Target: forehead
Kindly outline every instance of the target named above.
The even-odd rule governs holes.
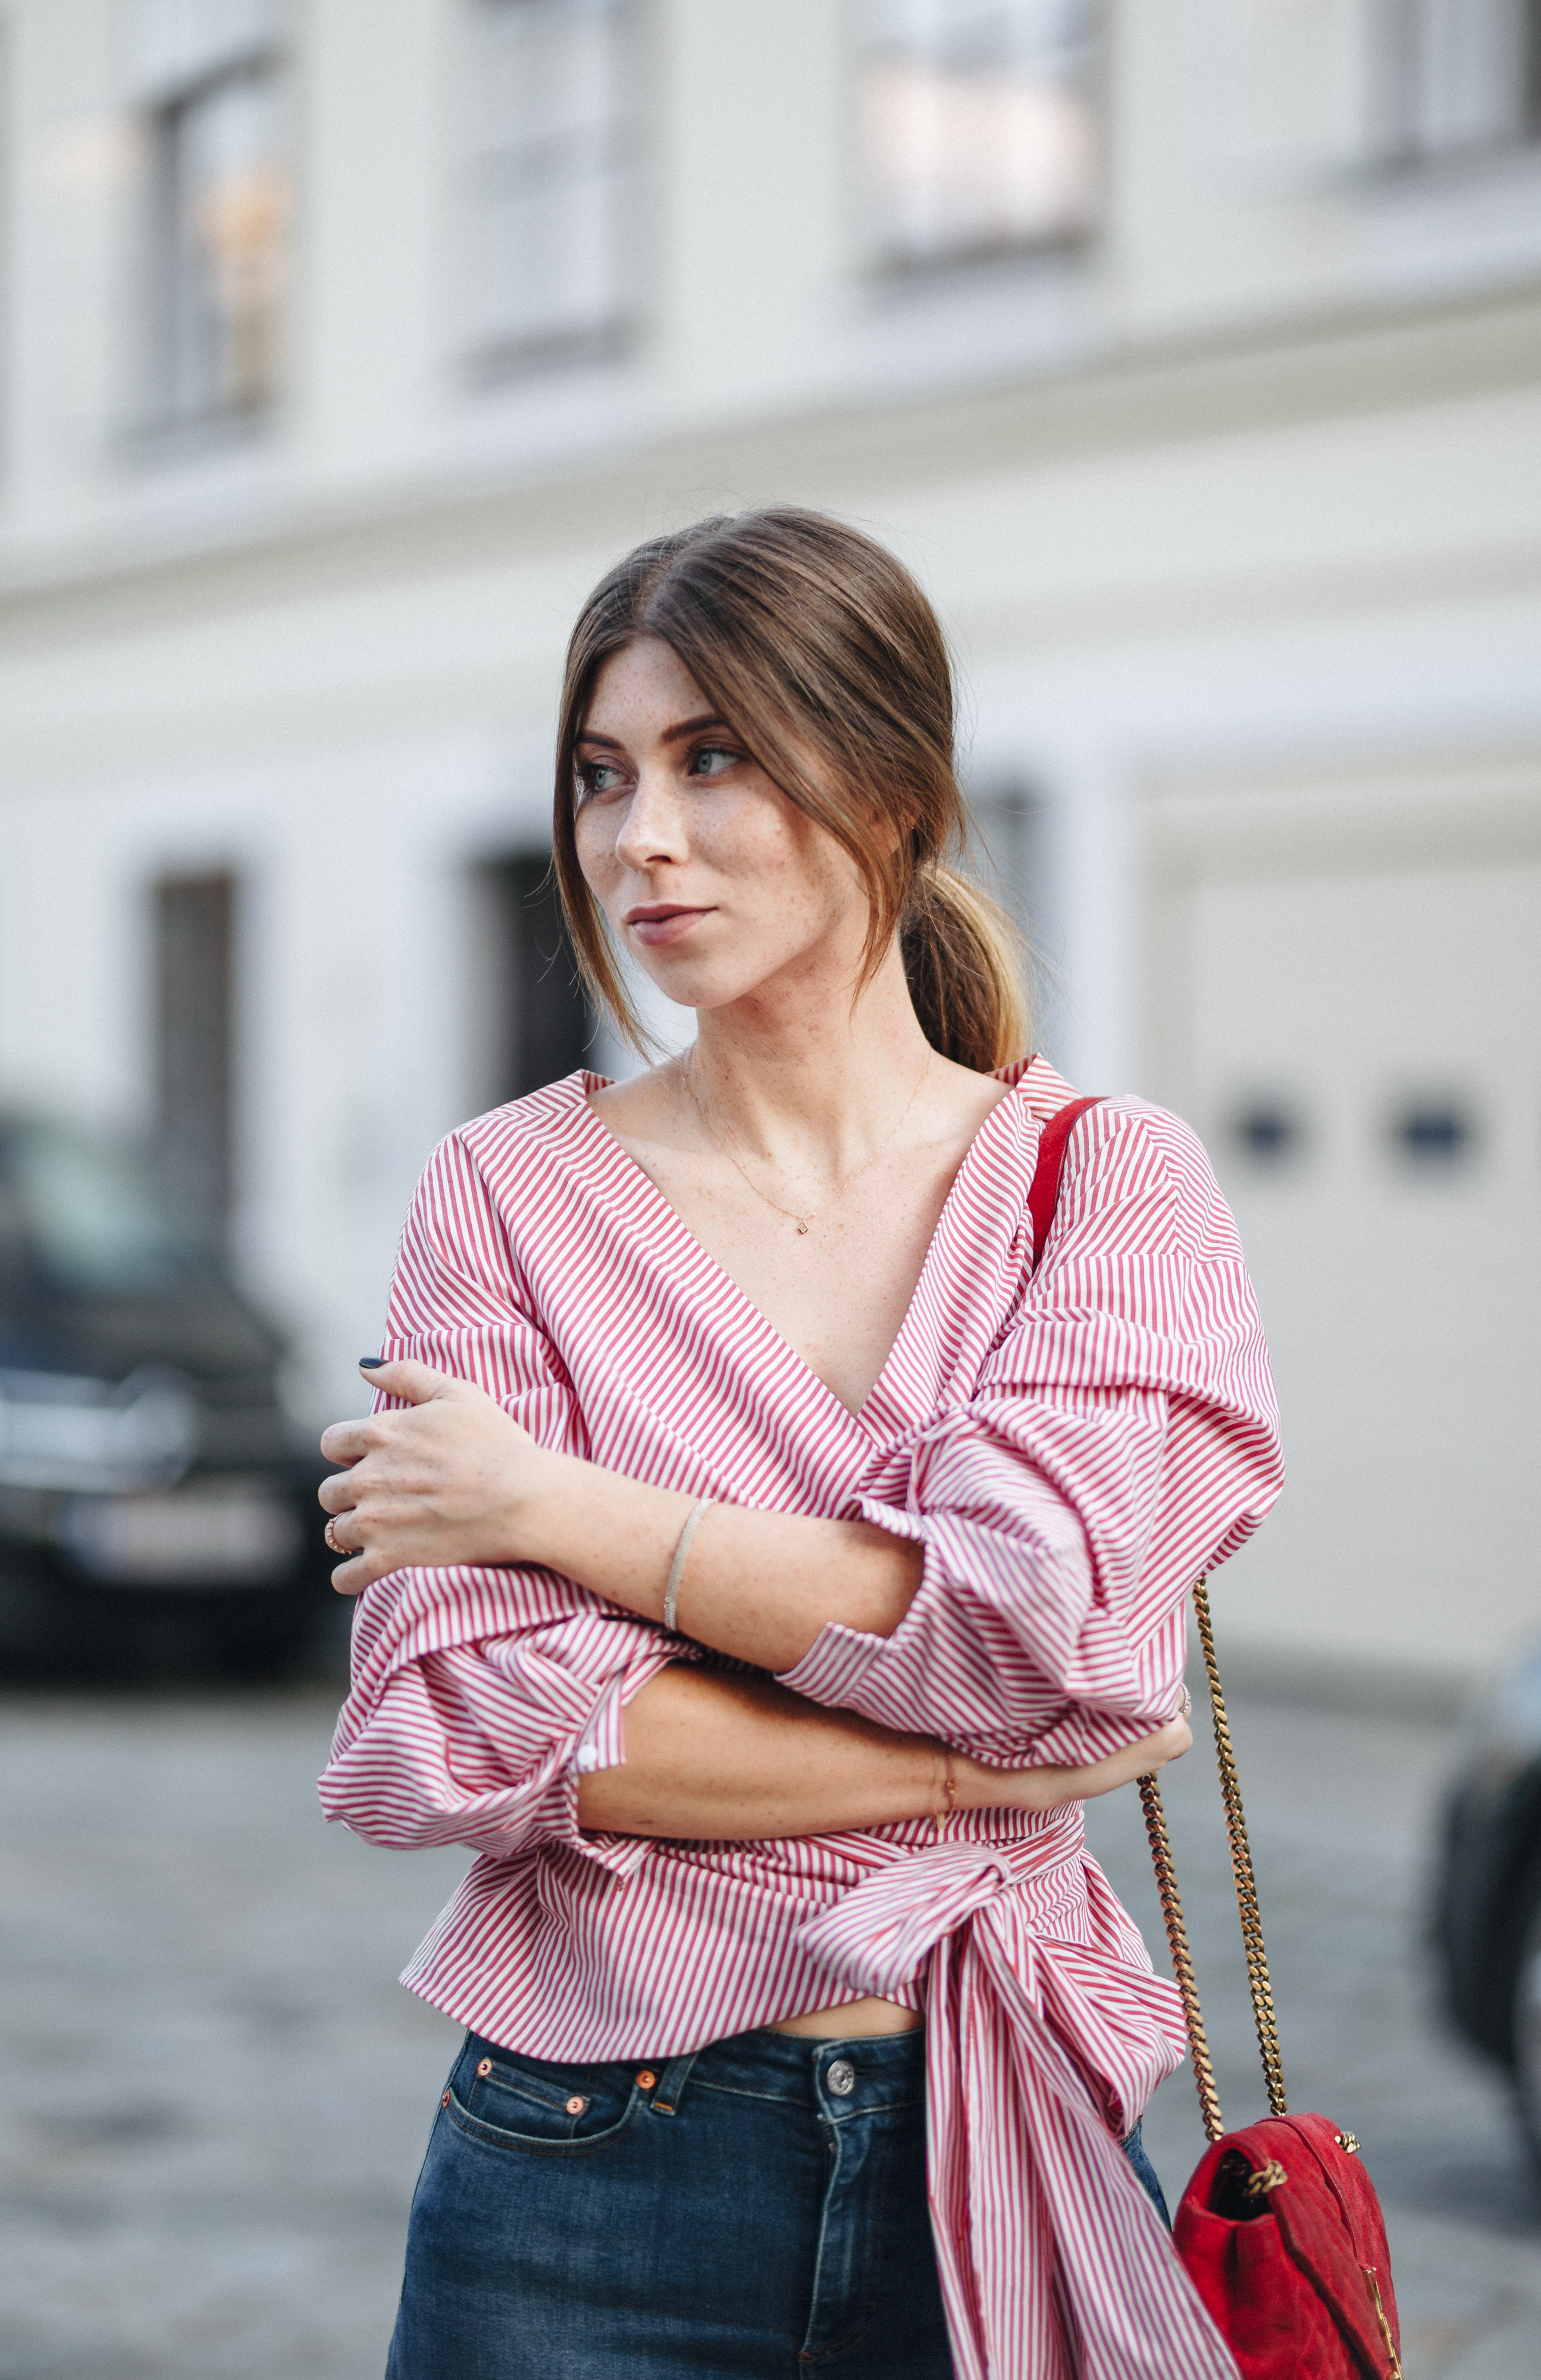
[[[624,741],[656,733],[681,721],[711,713],[711,705],[673,650],[661,638],[650,637],[638,639],[609,657],[598,671],[580,732],[607,735]]]

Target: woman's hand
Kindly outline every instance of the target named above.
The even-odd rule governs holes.
[[[334,1551],[347,1557],[332,1575],[334,1588],[349,1595],[403,1566],[528,1565],[552,1570],[623,1610],[658,1621],[680,1535],[698,1500],[692,1492],[655,1488],[581,1457],[543,1448],[478,1387],[413,1360],[370,1368],[370,1382],[408,1407],[330,1427],[321,1440],[324,1456],[349,1468],[319,1489]],[[714,1501],[691,1546],[680,1625],[697,1641],[777,1675],[795,1668],[830,1621],[884,1636],[898,1627],[921,1582],[922,1548],[874,1524],[762,1511]]]
[[[367,1375],[372,1384],[407,1406],[328,1427],[320,1443],[325,1459],[347,1467],[321,1485],[318,1500],[332,1517],[328,1542],[349,1556],[333,1574],[333,1585],[341,1594],[357,1594],[373,1581],[408,1565],[441,1567],[456,1563],[507,1563],[519,1558],[520,1523],[553,1459],[479,1387],[412,1360],[384,1364]]]
[[[1051,1809],[1070,1802],[1097,1798],[1182,1757],[1192,1745],[1192,1730],[1185,1717],[1179,1716],[1150,1735],[1097,1763],[1081,1767],[1049,1767],[1013,1771],[996,1770],[959,1754],[952,1755],[957,1807],[1008,1806],[1037,1811]]]

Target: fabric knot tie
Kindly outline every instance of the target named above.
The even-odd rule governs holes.
[[[886,1997],[913,1978],[934,1946],[1017,1880],[1009,1859],[999,1850],[981,1842],[955,1840],[891,1862],[798,1930],[797,1945],[809,1956],[862,1994]]]

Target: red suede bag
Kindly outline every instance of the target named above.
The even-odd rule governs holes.
[[[1400,2374],[1398,2322],[1385,2231],[1374,2187],[1343,2134],[1324,2116],[1309,2115],[1272,2117],[1213,2142],[1183,2194],[1173,2227],[1176,2246],[1207,2307],[1226,2338],[1245,2380],[1380,2380]]]
[[[1225,1814],[1270,2117],[1230,2134],[1223,2128],[1156,1776],[1141,1779],[1140,1791],[1175,1977],[1183,2001],[1194,2072],[1209,2147],[1183,2193],[1172,2228],[1177,2252],[1246,2380],[1401,2380],[1399,2326],[1383,2217],[1373,2184],[1357,2157],[1358,2141],[1319,2114],[1288,2114],[1269,1980],[1234,1758],[1214,1648],[1206,1582],[1194,1587],[1195,1612],[1206,1664]],[[1037,1267],[1055,1212],[1069,1132],[1096,1099],[1084,1098],[1062,1110],[1045,1124],[1029,1200]]]

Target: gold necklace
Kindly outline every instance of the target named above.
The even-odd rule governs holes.
[[[835,1191],[823,1206],[804,1216],[783,1208],[756,1184],[710,1123],[695,1093],[689,1078],[689,1057],[682,1064],[681,1078],[691,1104],[706,1132],[751,1190],[767,1207],[795,1223],[799,1235],[807,1235],[811,1223],[838,1205],[852,1184],[881,1157],[906,1120],[928,1075],[934,1051],[928,1049],[927,1060],[902,1113],[869,1158],[840,1181]]]

